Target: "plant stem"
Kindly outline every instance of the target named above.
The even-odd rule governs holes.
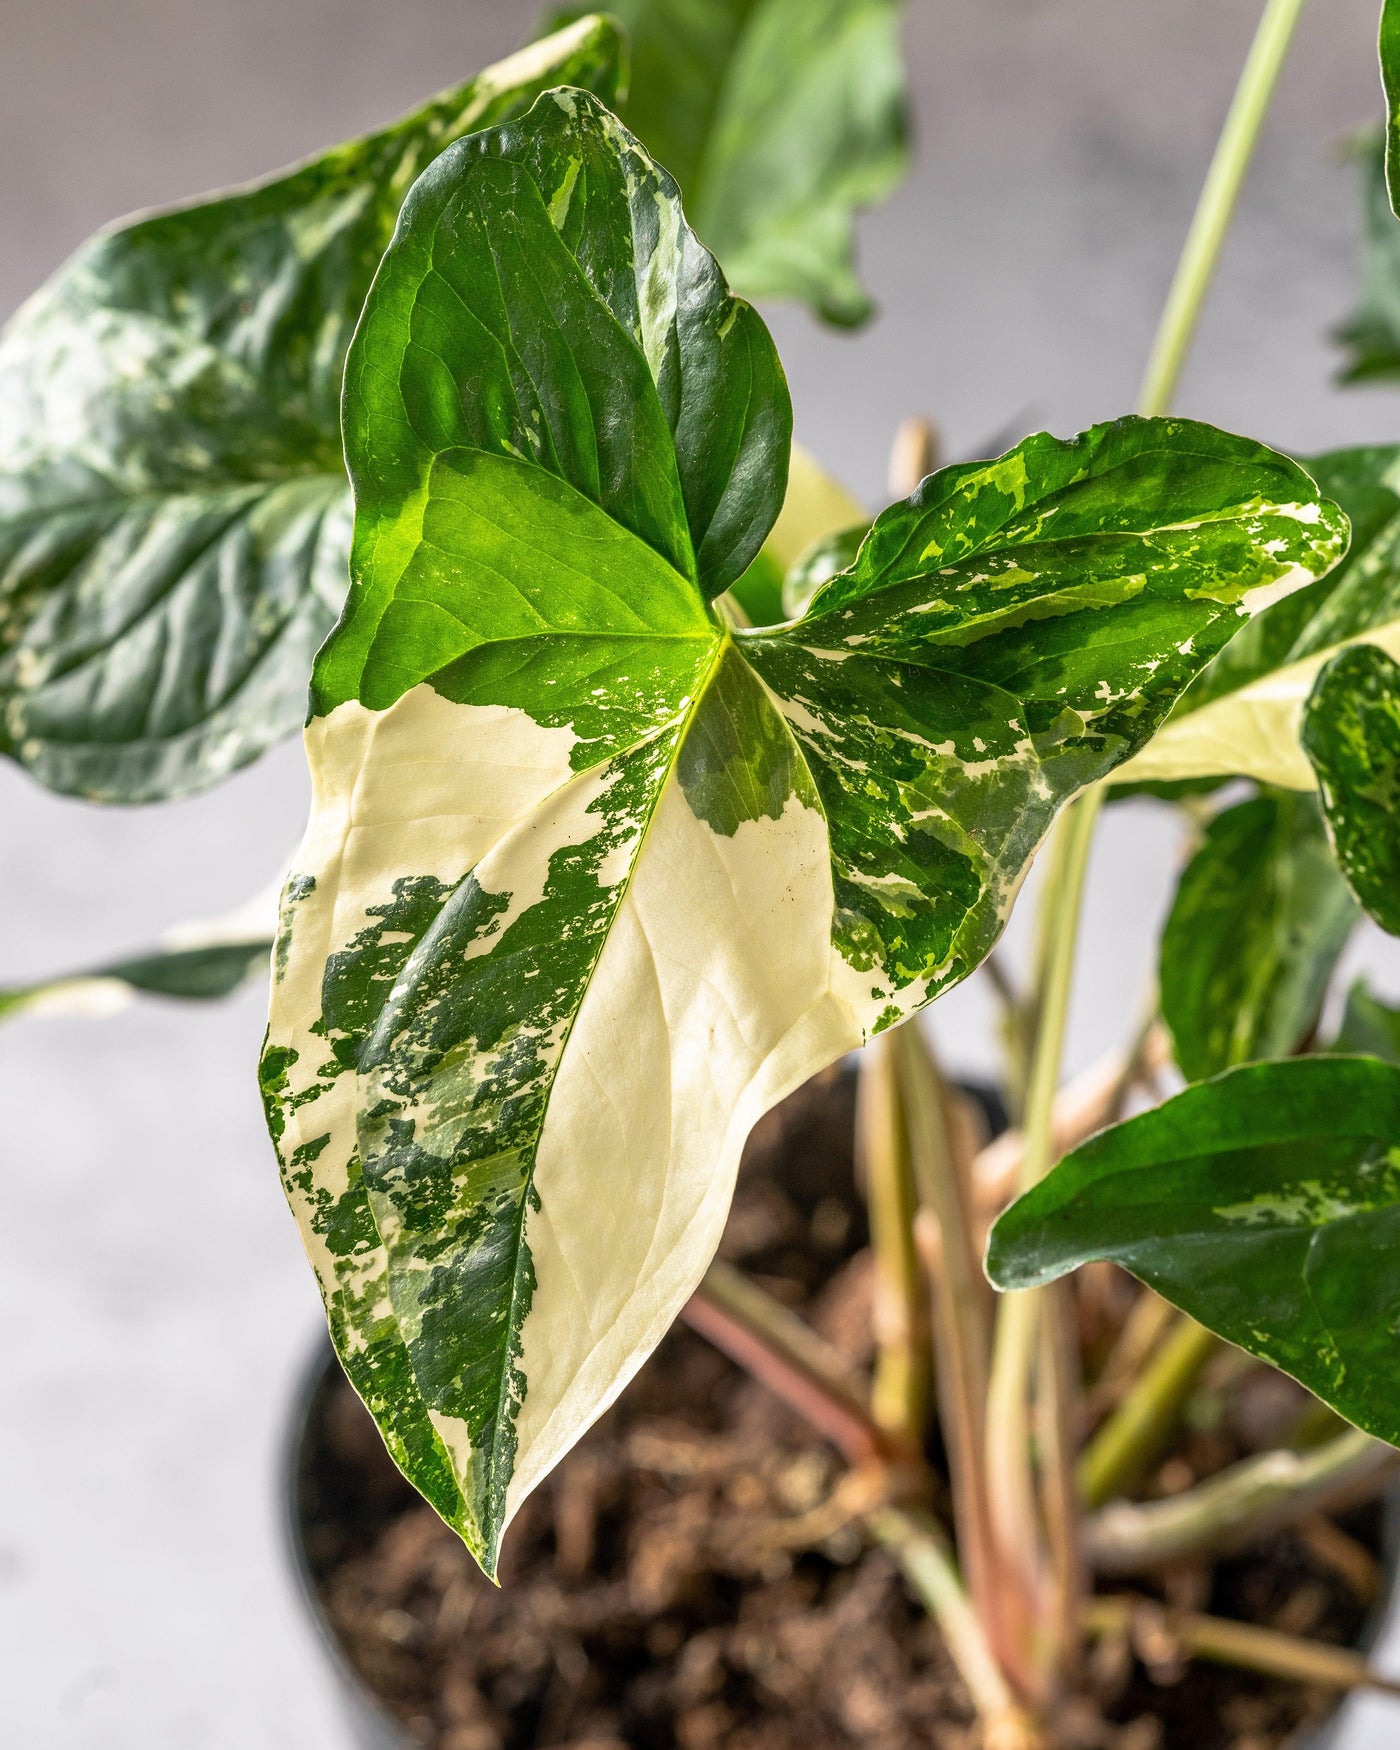
[[[887,1036],[900,1104],[905,1117],[914,1181],[923,1203],[937,1225],[937,1255],[930,1268],[940,1418],[948,1452],[958,1544],[971,1593],[985,1619],[994,1623],[989,1512],[982,1461],[987,1393],[988,1291],[973,1244],[967,1188],[955,1149],[946,1088],[916,1022]]]
[[[1139,414],[1161,416],[1169,410],[1210,281],[1288,48],[1303,4],[1303,0],[1267,0],[1200,196],[1161,319],[1138,400]]]
[[[1196,1658],[1286,1679],[1342,1690],[1368,1688],[1400,1696],[1400,1682],[1377,1672],[1360,1653],[1235,1621],[1165,1608],[1149,1600],[1099,1597],[1091,1600],[1085,1611],[1088,1631],[1097,1635],[1130,1632],[1138,1625],[1155,1630]]]
[[[835,1445],[852,1466],[876,1461],[897,1462],[908,1458],[902,1450],[894,1450],[887,1434],[875,1423],[860,1392],[838,1354],[801,1319],[730,1266],[716,1259],[681,1316],[690,1326],[778,1396]]]
[[[1182,1408],[1207,1360],[1217,1350],[1219,1338],[1183,1314],[1142,1372],[1084,1450],[1077,1471],[1079,1492],[1086,1506],[1093,1509],[1128,1490],[1144,1474],[1174,1430]]]
[[[1072,1683],[1079,1674],[1082,1651],[1082,1608],[1087,1586],[1086,1565],[1082,1555],[1081,1508],[1075,1477],[1072,1430],[1078,1418],[1081,1390],[1079,1355],[1068,1281],[1050,1285],[1047,1300],[1049,1315],[1040,1321],[1041,1351],[1037,1371],[1037,1427],[1041,1460],[1042,1509],[1047,1533],[1051,1590],[1047,1620],[1049,1632],[1045,1652],[1059,1681]]]
[[[918,1450],[922,1447],[931,1374],[929,1325],[924,1278],[914,1235],[916,1199],[906,1120],[898,1086],[891,1039],[887,1033],[870,1042],[861,1057],[857,1106],[857,1154],[864,1170],[874,1266],[873,1323],[877,1354],[871,1397],[871,1411],[877,1423]]]
[[[1028,1399],[1041,1297],[1038,1290],[1007,1293],[999,1308],[988,1397],[986,1463],[993,1536],[999,1564],[1017,1579],[1035,1617],[1040,1606],[1039,1537],[1031,1463]],[[1053,1163],[1055,1093],[1059,1079],[1081,902],[1094,826],[1103,796],[1102,785],[1093,785],[1072,804],[1058,825],[1047,872],[1043,916],[1043,971],[1039,1018],[1028,1088],[1023,1152],[1017,1180],[1022,1191],[1039,1181]]]
[[[987,1639],[983,1623],[967,1595],[943,1530],[930,1514],[887,1506],[868,1515],[867,1524],[873,1536],[891,1551],[917,1595],[942,1630],[944,1640],[982,1720],[985,1742],[1036,1750],[1044,1742],[1015,1701]]]
[[[1304,1453],[1275,1450],[1241,1461],[1179,1495],[1146,1503],[1115,1502],[1095,1515],[1085,1526],[1085,1552],[1092,1566],[1103,1575],[1138,1572],[1204,1553],[1219,1554],[1245,1547],[1317,1513],[1353,1504],[1379,1491],[1400,1463],[1400,1452],[1352,1428],[1325,1445]]]

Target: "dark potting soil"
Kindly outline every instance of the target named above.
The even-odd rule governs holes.
[[[677,1327],[609,1412],[524,1505],[506,1538],[499,1591],[482,1578],[456,1538],[400,1479],[354,1393],[337,1373],[327,1375],[313,1407],[298,1494],[306,1551],[326,1613],[352,1663],[416,1744],[450,1750],[978,1750],[971,1707],[938,1637],[891,1562],[829,1503],[842,1466],[795,1417],[688,1329]],[[867,1236],[852,1173],[853,1078],[832,1071],[766,1118],[751,1139],[722,1253],[807,1317],[857,1366],[871,1361]],[[1098,1705],[1065,1722],[1065,1750],[1268,1750],[1330,1710],[1328,1693],[1174,1659],[1172,1648],[1102,1642],[1090,1657],[1089,1683]],[[1373,1505],[1346,1518],[1341,1537],[1284,1535],[1245,1557],[1168,1576],[1169,1602],[1345,1643],[1355,1637],[1369,1608],[1380,1514]],[[1158,1487],[1175,1488],[1279,1436],[1270,1424],[1297,1411],[1286,1384],[1259,1370],[1254,1398],[1232,1378],[1229,1413],[1213,1413],[1207,1391],[1190,1429],[1158,1473]],[[1103,1278],[1084,1318],[1089,1349],[1107,1297],[1132,1295],[1127,1282]]]

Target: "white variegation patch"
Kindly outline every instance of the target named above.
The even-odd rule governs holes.
[[[1169,781],[1225,774],[1247,777],[1283,788],[1312,790],[1317,777],[1301,746],[1299,736],[1304,708],[1318,673],[1344,646],[1339,644],[1275,671],[1186,715],[1169,719],[1143,751],[1119,769],[1115,782]],[[1400,621],[1369,631],[1352,642],[1376,644],[1393,657],[1400,658]]]
[[[862,1042],[888,1000],[832,946],[834,903],[828,834],[822,813],[790,797],[781,817],[746,821],[726,837],[696,817],[674,776],[669,778],[560,1065],[535,1167],[539,1207],[528,1214],[525,1235],[539,1285],[523,1327],[522,1369],[529,1384],[517,1424],[518,1453],[507,1500],[509,1515],[633,1377],[699,1284],[723,1232],[744,1139],[759,1116],[815,1072]]]
[[[287,891],[269,1021],[269,1044],[293,1050],[281,1151],[285,1162],[330,1135],[315,1157],[306,1189],[288,1183],[295,1215],[324,1292],[334,1293],[338,1268],[315,1224],[321,1201],[344,1196],[356,1143],[356,1089],[353,1075],[327,1075],[328,1045],[320,1030],[323,978],[329,957],[344,950],[371,921],[371,907],[383,903],[399,875],[430,876],[446,884],[461,880],[524,817],[571,780],[572,731],[542,727],[521,710],[453,704],[422,684],[380,713],[351,700],[308,726],[305,739],[314,784],[311,816]],[[362,1268],[384,1268],[383,1253]]]

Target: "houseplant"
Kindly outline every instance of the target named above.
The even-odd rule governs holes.
[[[1256,444],[1160,416],[1295,7],[1271,5],[1245,77],[1144,400],[1149,417],[942,472],[882,515],[868,537],[785,578],[790,595],[818,586],[801,619],[765,630],[776,561],[760,554],[782,500],[789,425],[780,369],[761,323],[730,295],[651,156],[578,86],[608,87],[605,24],[581,23],[502,94],[499,74],[388,160],[338,162],[329,197],[360,220],[365,185],[386,193],[355,259],[373,268],[412,172],[469,116],[473,128],[416,182],[350,348],[344,430],[356,495],[355,588],[312,682],[319,813],[286,893],[266,1072],[274,1123],[347,1365],[405,1469],[490,1567],[509,1510],[622,1382],[694,1288],[717,1236],[744,1131],[767,1103],[867,1033],[891,1040],[870,1056],[868,1165],[875,1207],[908,1213],[916,1192],[938,1229],[939,1380],[970,1604],[923,1508],[915,1367],[891,1338],[876,1383],[885,1467],[905,1489],[867,1514],[926,1585],[996,1736],[1053,1725],[1079,1624],[1075,1541],[1055,1534],[1076,1516],[1056,1410],[1062,1300],[1007,1299],[991,1346],[967,1309],[977,1260],[965,1189],[937,1148],[944,1094],[902,1018],[983,959],[1055,809],[1084,791],[1056,835],[1040,993],[1008,1002],[1013,1090],[1024,1084],[1023,1200],[998,1227],[991,1258],[1003,1284],[1029,1283],[1088,1256],[1115,1255],[1242,1347],[1278,1360],[1359,1424],[1387,1434],[1385,1376],[1342,1344],[1371,1336],[1378,1307],[1352,1308],[1321,1368],[1293,1252],[1320,1252],[1384,1216],[1388,1066],[1286,1058],[1308,1036],[1351,903],[1305,808],[1270,791],[1213,820],[1178,905],[1164,978],[1162,1004],[1182,1068],[1197,1079],[1264,1054],[1281,1060],[1196,1089],[1071,1157],[1045,1180],[1078,886],[1103,779],[1138,754],[1137,782],[1193,783],[1241,771],[1278,786],[1315,760],[1342,868],[1384,922],[1388,669],[1371,654],[1327,663],[1300,744],[1286,711],[1343,639],[1384,640],[1385,457],[1328,457],[1307,471]],[[367,282],[317,257],[297,335],[251,323],[234,270],[217,264],[209,308],[240,346],[254,334],[293,389],[247,413],[219,470],[202,444],[116,441],[148,470],[117,522],[91,523],[90,476],[34,442],[9,559],[29,625],[13,649],[11,730],[18,753],[49,783],[135,800],[205,779],[256,749],[331,603],[346,509],[327,406]],[[182,689],[156,749],[117,688],[83,688],[61,634],[172,562],[197,598],[228,573],[199,569],[210,540],[248,598],[259,687],[229,702]],[[97,261],[15,327],[10,357],[46,415],[127,247],[151,237],[120,232]],[[1169,1213],[1143,1214],[1132,1170],[1175,1171],[1186,1139],[1223,1151],[1248,1194],[1218,1208],[1180,1171]],[[228,210],[198,209],[208,237],[266,241],[264,208],[324,194],[326,165]],[[1310,1124],[1342,1103],[1366,1122],[1319,1190]],[[1271,1289],[1266,1309],[1218,1304],[1223,1222],[1232,1269]],[[1346,1434],[1306,1473],[1309,1487],[1378,1462]],[[1244,856],[1260,873],[1244,916],[1273,925],[1246,949],[1228,923]],[[889,1282],[910,1284],[911,1230],[901,1216],[875,1240]],[[1181,1381],[1209,1343],[1183,1325],[1160,1354]],[[1281,710],[1262,771],[1229,738]],[[607,1199],[578,1161],[631,1162],[626,1195]],[[1244,973],[1225,1028],[1212,1012],[1222,967]],[[1354,1021],[1384,1047],[1384,1013],[1358,1000]],[[1345,566],[1337,500],[1365,534]],[[1267,1216],[1275,1276],[1252,1263]],[[135,381],[164,393],[173,372],[148,367]],[[322,320],[327,282],[339,290],[338,329]],[[245,396],[208,370],[188,382]],[[147,434],[171,408],[137,406]],[[140,681],[142,651],[110,665]],[[1040,1405],[1040,1467],[1025,1433]]]

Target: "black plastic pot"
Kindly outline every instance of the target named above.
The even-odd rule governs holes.
[[[419,1750],[419,1743],[382,1705],[349,1661],[324,1610],[307,1549],[305,1533],[308,1489],[315,1486],[310,1471],[315,1449],[316,1420],[329,1390],[337,1381],[341,1370],[328,1344],[320,1345],[304,1376],[296,1399],[285,1455],[284,1512],[291,1559],[306,1606],[335,1675],[348,1728],[347,1743],[357,1750]],[[1369,1652],[1381,1632],[1394,1591],[1400,1548],[1400,1492],[1399,1488],[1388,1497],[1385,1534],[1386,1586],[1356,1645]],[[1320,1726],[1290,1742],[1286,1750],[1333,1750],[1340,1728],[1340,1711]]]

